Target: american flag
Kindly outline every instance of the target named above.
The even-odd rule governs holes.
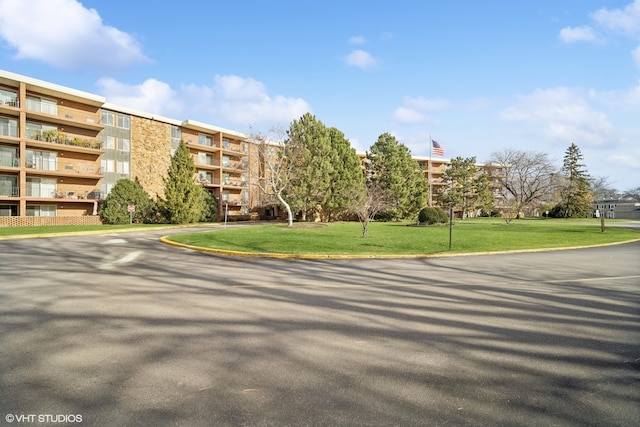
[[[437,142],[434,140],[432,140],[432,153],[436,155],[443,156],[444,156],[444,150],[442,146]]]

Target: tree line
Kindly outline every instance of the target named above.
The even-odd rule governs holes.
[[[579,148],[574,144],[567,148],[562,166],[558,168],[546,153],[508,149],[493,153],[487,163],[479,165],[474,157],[451,159],[432,195],[424,171],[406,146],[389,133],[382,133],[369,149],[363,162],[342,132],[336,128],[327,126],[309,112],[290,123],[288,129],[274,128],[266,132],[252,132],[249,137],[259,158],[251,165],[251,184],[260,190],[262,206],[279,205],[286,211],[288,225],[292,226],[294,221],[331,221],[357,218],[361,224],[364,237],[372,220],[416,220],[419,212],[427,207],[427,200],[434,199],[437,206],[450,208],[463,219],[469,216],[488,215],[502,216],[508,222],[517,217],[545,214],[558,217],[584,217],[590,212],[592,202],[610,189],[605,179],[594,179],[589,176]],[[163,198],[153,201],[136,181],[119,180],[101,206],[100,214],[106,223],[129,222],[126,204],[136,204],[135,221],[181,223],[216,220],[219,204],[214,196],[195,181],[196,168],[187,147],[181,142],[172,159],[168,173],[164,180],[165,189]],[[640,190],[630,190],[636,198]]]

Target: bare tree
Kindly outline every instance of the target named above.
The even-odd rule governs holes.
[[[531,213],[543,203],[552,201],[557,188],[558,182],[559,170],[548,157],[546,153],[527,151],[521,151],[513,149],[506,149],[499,152],[494,152],[490,158],[490,162],[495,164],[497,172],[491,178],[499,181],[502,200],[502,211],[507,223],[522,213],[526,215]]]
[[[375,215],[394,205],[388,197],[388,192],[384,189],[380,183],[368,181],[365,185],[364,191],[359,192],[353,195],[350,210],[358,217],[361,227],[362,237],[368,237],[368,232],[369,226]]]
[[[267,134],[252,132],[251,138],[258,152],[257,167],[258,176],[252,181],[267,199],[275,197],[282,206],[286,209],[289,227],[293,227],[293,213],[290,205],[285,198],[284,194],[294,178],[297,157],[300,153],[299,148],[295,142],[286,137],[286,131],[280,128],[273,127]]]
[[[590,185],[594,200],[597,201],[611,199],[617,199],[620,197],[620,193],[614,188],[609,181],[609,178],[604,176],[599,176],[595,177],[592,177],[590,181]]]

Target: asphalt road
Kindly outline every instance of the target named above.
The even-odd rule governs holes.
[[[400,260],[286,260],[225,257],[176,248],[158,243],[159,232],[135,232],[118,234],[0,241],[0,425],[63,425],[104,426],[588,426],[640,426],[640,242],[600,248],[550,252]]]

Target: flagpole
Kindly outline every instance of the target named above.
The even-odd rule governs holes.
[[[429,135],[429,145],[430,149],[429,162],[428,174],[429,188],[429,207],[433,207],[432,196],[433,191],[432,178],[432,153],[433,143],[431,133]]]

